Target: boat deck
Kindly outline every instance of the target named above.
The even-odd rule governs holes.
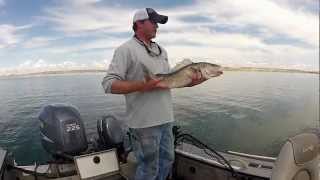
[[[173,176],[176,178],[171,178],[171,180],[210,180],[214,179],[221,180],[237,180],[232,175],[228,168],[223,165],[221,161],[210,156],[201,149],[189,144],[183,143],[176,150],[176,158],[173,171]],[[228,160],[232,167],[237,172],[237,176],[241,178],[253,180],[268,180],[271,176],[272,169],[274,166],[274,158],[248,155],[234,152],[228,153],[220,153]],[[131,152],[128,158],[128,162],[126,163],[119,164],[119,171],[115,173],[102,177],[95,177],[94,180],[129,180],[133,179],[136,167],[135,160]],[[59,174],[64,177],[54,178],[57,180],[77,180],[81,179],[77,172],[76,167],[72,164],[66,164],[64,165],[59,165]],[[21,168],[42,173],[48,173],[48,169],[57,169],[55,168],[49,168],[49,165],[42,165],[38,166],[35,165],[31,166],[18,166]],[[34,175],[26,174],[18,171],[16,174],[20,180],[33,180],[35,179]],[[47,177],[38,176],[36,180],[47,180]],[[58,172],[49,172],[56,175]],[[66,176],[67,172],[71,175]]]

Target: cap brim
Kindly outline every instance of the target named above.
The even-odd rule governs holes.
[[[164,24],[168,21],[168,16],[158,14],[157,12],[150,8],[146,8],[147,10],[148,15],[150,20],[157,23]]]
[[[160,15],[156,16],[153,18],[151,18],[149,19],[157,23],[164,24],[168,21],[168,16]]]

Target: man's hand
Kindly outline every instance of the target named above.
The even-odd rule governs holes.
[[[168,87],[162,83],[161,84],[161,79],[155,79],[147,78],[149,79],[145,79],[145,81],[125,81],[117,80],[112,83],[111,92],[114,94],[126,94],[136,92],[144,92],[159,89],[168,89]]]
[[[168,89],[168,88],[165,84],[161,83],[161,80],[163,79],[154,79],[146,78],[146,80],[143,87],[141,91],[145,92],[148,91],[159,89]]]

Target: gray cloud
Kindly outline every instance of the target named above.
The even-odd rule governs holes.
[[[289,8],[296,11],[303,11],[307,13],[318,14],[319,12],[319,0],[272,0],[276,3],[277,3],[285,8]]]

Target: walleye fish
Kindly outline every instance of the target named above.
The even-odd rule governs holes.
[[[190,63],[181,67],[177,68],[172,72],[167,74],[158,74],[152,75],[144,66],[144,69],[145,73],[150,76],[149,77],[153,79],[159,78],[162,80],[158,83],[161,83],[166,86],[170,88],[180,88],[185,87],[191,83],[193,75],[200,72],[203,78],[207,80],[213,77],[214,77],[218,76],[222,74],[222,67],[219,65],[213,64],[206,62],[202,62],[192,63],[192,61],[190,65]]]

